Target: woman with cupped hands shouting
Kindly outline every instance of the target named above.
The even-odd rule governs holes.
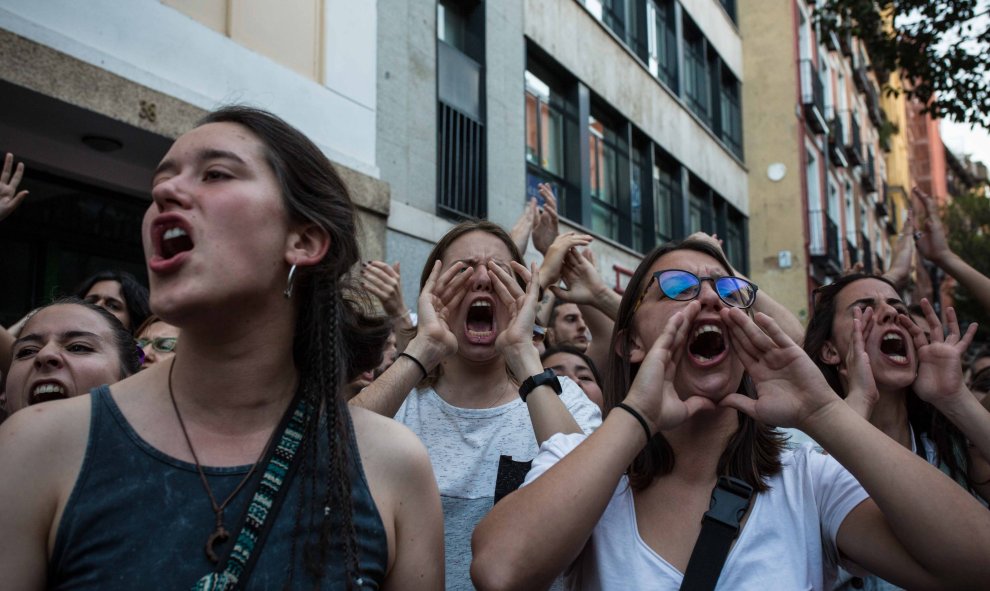
[[[982,553],[990,541],[990,513],[944,475],[873,427],[833,392],[814,363],[766,314],[746,315],[759,296],[755,285],[734,276],[718,250],[697,241],[663,245],[647,256],[631,278],[618,313],[605,392],[606,419],[594,435],[557,435],[543,445],[524,486],[501,501],[474,531],[472,575],[479,589],[543,588],[561,572],[572,589],[681,589],[716,483],[729,476],[734,490],[749,488],[754,495],[741,512],[741,528],[717,578],[718,589],[830,589],[838,564],[855,564],[910,588],[973,587],[984,585],[990,571]],[[799,427],[820,442],[828,454],[810,445],[785,451],[781,435],[768,425]],[[942,500],[938,507],[926,502],[933,495]]]

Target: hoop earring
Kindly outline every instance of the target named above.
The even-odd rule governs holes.
[[[286,299],[291,299],[292,294],[294,286],[294,282],[295,274],[297,267],[294,263],[290,269],[288,274],[287,285],[286,289],[284,290],[283,294]]]

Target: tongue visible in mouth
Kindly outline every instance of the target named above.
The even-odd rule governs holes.
[[[467,332],[479,336],[484,336],[493,333],[493,308],[489,302],[477,302],[468,309],[466,323]]]
[[[725,342],[720,328],[713,325],[704,325],[695,330],[692,341],[689,346],[689,353],[697,359],[701,361],[708,361],[720,355],[725,349]]]
[[[880,351],[884,354],[896,361],[903,362],[907,360],[907,349],[903,338],[899,335],[895,333],[889,333],[883,336],[880,346]]]
[[[169,228],[163,235],[162,240],[162,258],[169,259],[181,253],[193,249],[193,243],[186,232],[181,228]]]

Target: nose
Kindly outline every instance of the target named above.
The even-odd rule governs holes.
[[[61,368],[63,365],[63,360],[58,346],[52,343],[47,343],[37,352],[34,358],[34,367],[37,369],[45,369],[52,370]]]
[[[724,302],[719,297],[715,289],[714,280],[711,279],[701,280],[700,290],[698,298],[703,308],[707,308],[718,309],[725,306]]]
[[[142,349],[144,353],[144,361],[143,365],[149,365],[156,362],[156,358],[154,348],[152,344],[148,344]]]
[[[152,188],[151,194],[154,205],[162,212],[167,210],[172,207],[184,208],[188,206],[189,199],[186,191],[184,178],[182,174],[177,174],[169,178],[157,182]]]
[[[877,324],[884,324],[896,322],[898,314],[897,309],[885,302],[880,302],[875,309],[874,320]]]
[[[487,264],[479,263],[475,267],[471,281],[471,288],[475,291],[491,291],[492,289],[491,278],[490,278]]]

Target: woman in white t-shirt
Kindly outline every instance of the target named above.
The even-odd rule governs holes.
[[[735,277],[719,249],[696,241],[662,246],[646,256],[630,280],[615,325],[605,396],[606,420],[592,436],[557,435],[544,444],[524,487],[502,500],[474,531],[472,576],[479,589],[540,588],[562,573],[574,589],[679,589],[718,476],[727,475],[746,481],[756,492],[717,583],[721,589],[828,589],[838,563],[855,564],[910,588],[977,587],[990,578],[984,550],[990,546],[990,513],[944,475],[870,425],[834,394],[812,361],[766,314],[750,319],[743,310],[758,304],[755,285]],[[831,455],[809,446],[785,452],[781,438],[768,425],[799,427],[814,437]]]

